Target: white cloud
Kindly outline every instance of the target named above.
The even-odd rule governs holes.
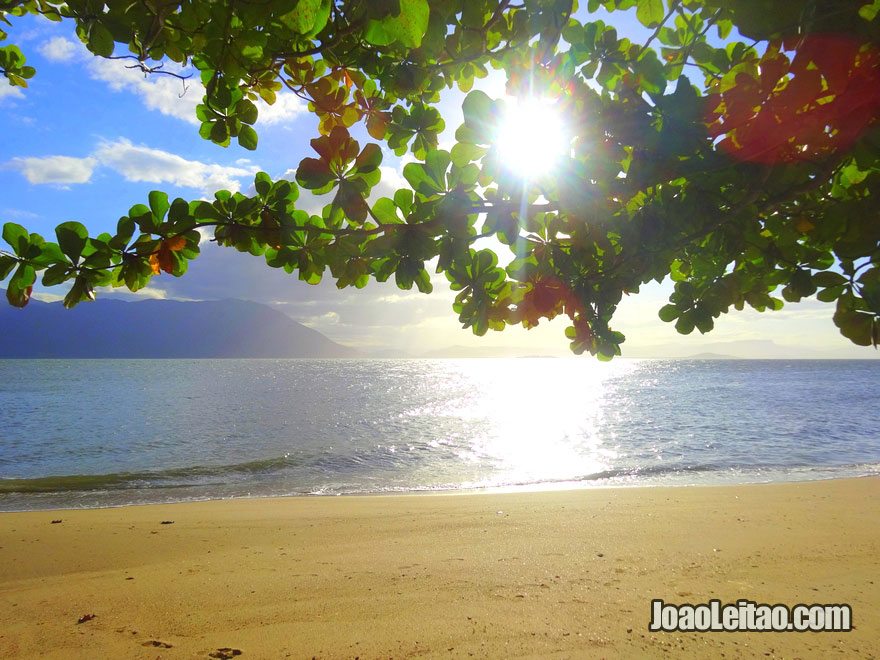
[[[24,95],[20,87],[10,85],[4,80],[0,80],[0,101],[9,99],[24,98]]]
[[[194,188],[208,194],[220,188],[236,191],[240,189],[239,177],[251,177],[260,169],[256,166],[238,167],[203,163],[199,161],[188,160],[176,154],[143,146],[136,146],[124,138],[113,142],[102,142],[94,154],[100,163],[115,170],[129,181],[136,182],[169,183],[176,186]]]
[[[39,219],[41,216],[38,214],[30,211],[6,207],[0,210],[0,217],[5,216],[29,220]]]
[[[93,170],[97,162],[93,157],[77,158],[65,156],[49,156],[41,158],[33,157],[12,159],[13,166],[18,167],[31,184],[80,184],[89,182]]]
[[[77,43],[63,37],[57,36],[42,44],[38,49],[43,56],[50,60],[58,62],[70,61],[80,52],[80,48]]]
[[[291,93],[277,94],[276,102],[270,106],[261,100],[257,102],[258,114],[257,126],[267,126],[282,123],[294,116],[307,110],[306,104],[298,97]]]
[[[403,177],[401,171],[393,167],[385,166],[380,166],[381,181],[371,190],[370,201],[373,202],[380,197],[387,197],[392,198],[396,191],[403,188],[410,188],[409,184]],[[401,163],[400,167],[402,171],[403,166]]]
[[[46,292],[33,292],[31,297],[37,300],[48,303],[53,303],[61,301],[64,299],[64,295],[59,295]]]
[[[134,292],[124,289],[103,287],[98,290],[98,296],[109,296],[113,298],[132,299],[157,299],[162,300],[169,299],[166,290],[158,287],[150,286]],[[37,300],[49,303],[57,303],[64,299],[66,291],[69,287],[69,283],[61,286],[65,293],[57,294],[46,291],[37,291],[33,292],[32,297]],[[192,300],[184,298],[174,298],[177,300]],[[53,287],[53,290],[58,290],[58,287]]]
[[[129,296],[150,299],[155,299],[164,300],[168,298],[166,290],[158,287],[149,286],[134,292],[129,291],[126,289],[106,289],[101,291],[110,294],[115,294],[121,296]]]
[[[85,158],[59,156],[16,158],[9,162],[7,166],[20,170],[30,183],[62,185],[88,183],[93,171],[99,165],[110,168],[132,182],[169,183],[175,186],[193,188],[209,195],[220,188],[239,192],[241,187],[240,178],[253,176],[260,168],[247,161],[239,166],[229,166],[188,160],[176,154],[144,146],[133,145],[128,139],[120,138],[114,142],[102,141],[91,155]]]
[[[139,96],[147,108],[159,111],[163,114],[181,119],[195,125],[199,123],[195,115],[195,108],[201,101],[205,89],[196,76],[185,82],[171,76],[156,74],[146,75],[137,68],[126,68],[132,64],[130,60],[109,60],[101,58],[92,58],[87,65],[92,78],[104,81],[115,91],[126,91]]]
[[[301,321],[302,324],[319,330],[328,326],[337,325],[340,323],[340,318],[338,314],[332,310],[321,315],[309,317]]]
[[[160,288],[151,284],[146,287],[133,292],[123,287],[117,288],[103,287],[98,290],[98,295],[101,296],[131,301],[136,301],[146,299],[169,300],[184,302],[197,302],[202,299],[183,296],[171,296],[166,288]]]
[[[395,294],[386,295],[376,298],[376,304],[391,304],[410,300],[410,296],[395,293]]]
[[[108,60],[101,58],[91,58],[88,64],[91,77],[106,82],[113,90],[130,92],[140,97],[147,108],[159,111],[163,114],[181,119],[195,125],[200,123],[195,114],[196,106],[202,102],[205,91],[197,72],[190,78],[185,81],[158,72],[146,75],[138,68],[128,68],[133,64],[133,60]],[[258,99],[257,104],[259,115],[257,125],[266,126],[281,123],[306,110],[306,104],[292,93],[278,94],[276,102],[271,106]],[[183,73],[178,66],[171,64],[167,68],[168,72]]]

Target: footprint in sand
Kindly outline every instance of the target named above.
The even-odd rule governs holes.
[[[148,647],[167,648],[172,648],[171,644],[157,640],[149,640],[142,643],[142,646]]]
[[[242,654],[242,650],[225,647],[224,648],[220,648],[213,652],[209,653],[209,657],[218,660],[229,660],[235,656],[238,656]]]

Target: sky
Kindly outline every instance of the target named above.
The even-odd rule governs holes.
[[[132,205],[146,202],[149,191],[157,189],[185,199],[212,198],[213,191],[221,188],[248,193],[255,173],[262,170],[274,178],[291,178],[301,158],[312,155],[308,140],[318,135],[317,122],[299,98],[283,93],[274,106],[259,105],[259,148],[251,153],[234,144],[225,149],[199,138],[195,109],[204,92],[196,77],[186,83],[169,76],[149,76],[125,67],[127,62],[93,58],[76,37],[71,24],[26,17],[12,20],[8,42],[18,45],[37,72],[27,89],[9,87],[0,79],[0,117],[6,128],[0,148],[0,224],[11,220],[54,241],[54,226],[69,220],[81,221],[94,234],[115,230],[116,222]],[[399,290],[393,283],[371,283],[363,290],[338,290],[329,275],[317,286],[306,285],[294,276],[265,266],[265,260],[202,241],[202,253],[181,279],[163,273],[137,296],[189,300],[239,298],[268,304],[339,342],[369,350],[391,348],[419,355],[454,345],[470,351],[496,350],[525,354],[570,356],[564,333],[567,319],[545,322],[530,331],[515,326],[480,338],[461,328],[451,307],[453,297],[444,275],[432,275],[433,294]],[[649,285],[623,301],[611,326],[625,333],[624,356],[689,355],[707,351],[758,357],[876,357],[874,349],[854,346],[831,324],[832,307],[814,300],[788,305],[780,312],[733,311],[717,320],[713,333],[683,337],[656,316],[672,289],[670,282]],[[406,185],[400,173],[404,163],[385,148],[381,182],[374,191],[374,200]],[[449,148],[461,119],[461,94],[456,89],[445,96],[439,108],[447,123],[440,145]],[[326,203],[302,190],[299,206],[315,213]],[[67,289],[35,287],[36,297],[48,301],[59,300]],[[504,79],[496,75],[482,86],[493,98],[503,94]],[[627,22],[619,30],[639,35],[638,28]],[[120,290],[102,289],[98,296],[120,296]]]

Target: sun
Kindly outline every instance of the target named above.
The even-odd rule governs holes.
[[[550,100],[535,98],[509,100],[496,136],[496,143],[503,167],[522,178],[531,180],[553,172],[559,161],[568,151],[569,137],[561,114],[555,104]]]

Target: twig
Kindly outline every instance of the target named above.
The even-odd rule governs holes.
[[[664,26],[666,22],[676,10],[681,0],[674,0],[670,5],[669,10],[666,15],[661,21],[641,49],[638,55],[635,59],[638,60],[647,50],[654,39],[658,36],[660,31]]]

